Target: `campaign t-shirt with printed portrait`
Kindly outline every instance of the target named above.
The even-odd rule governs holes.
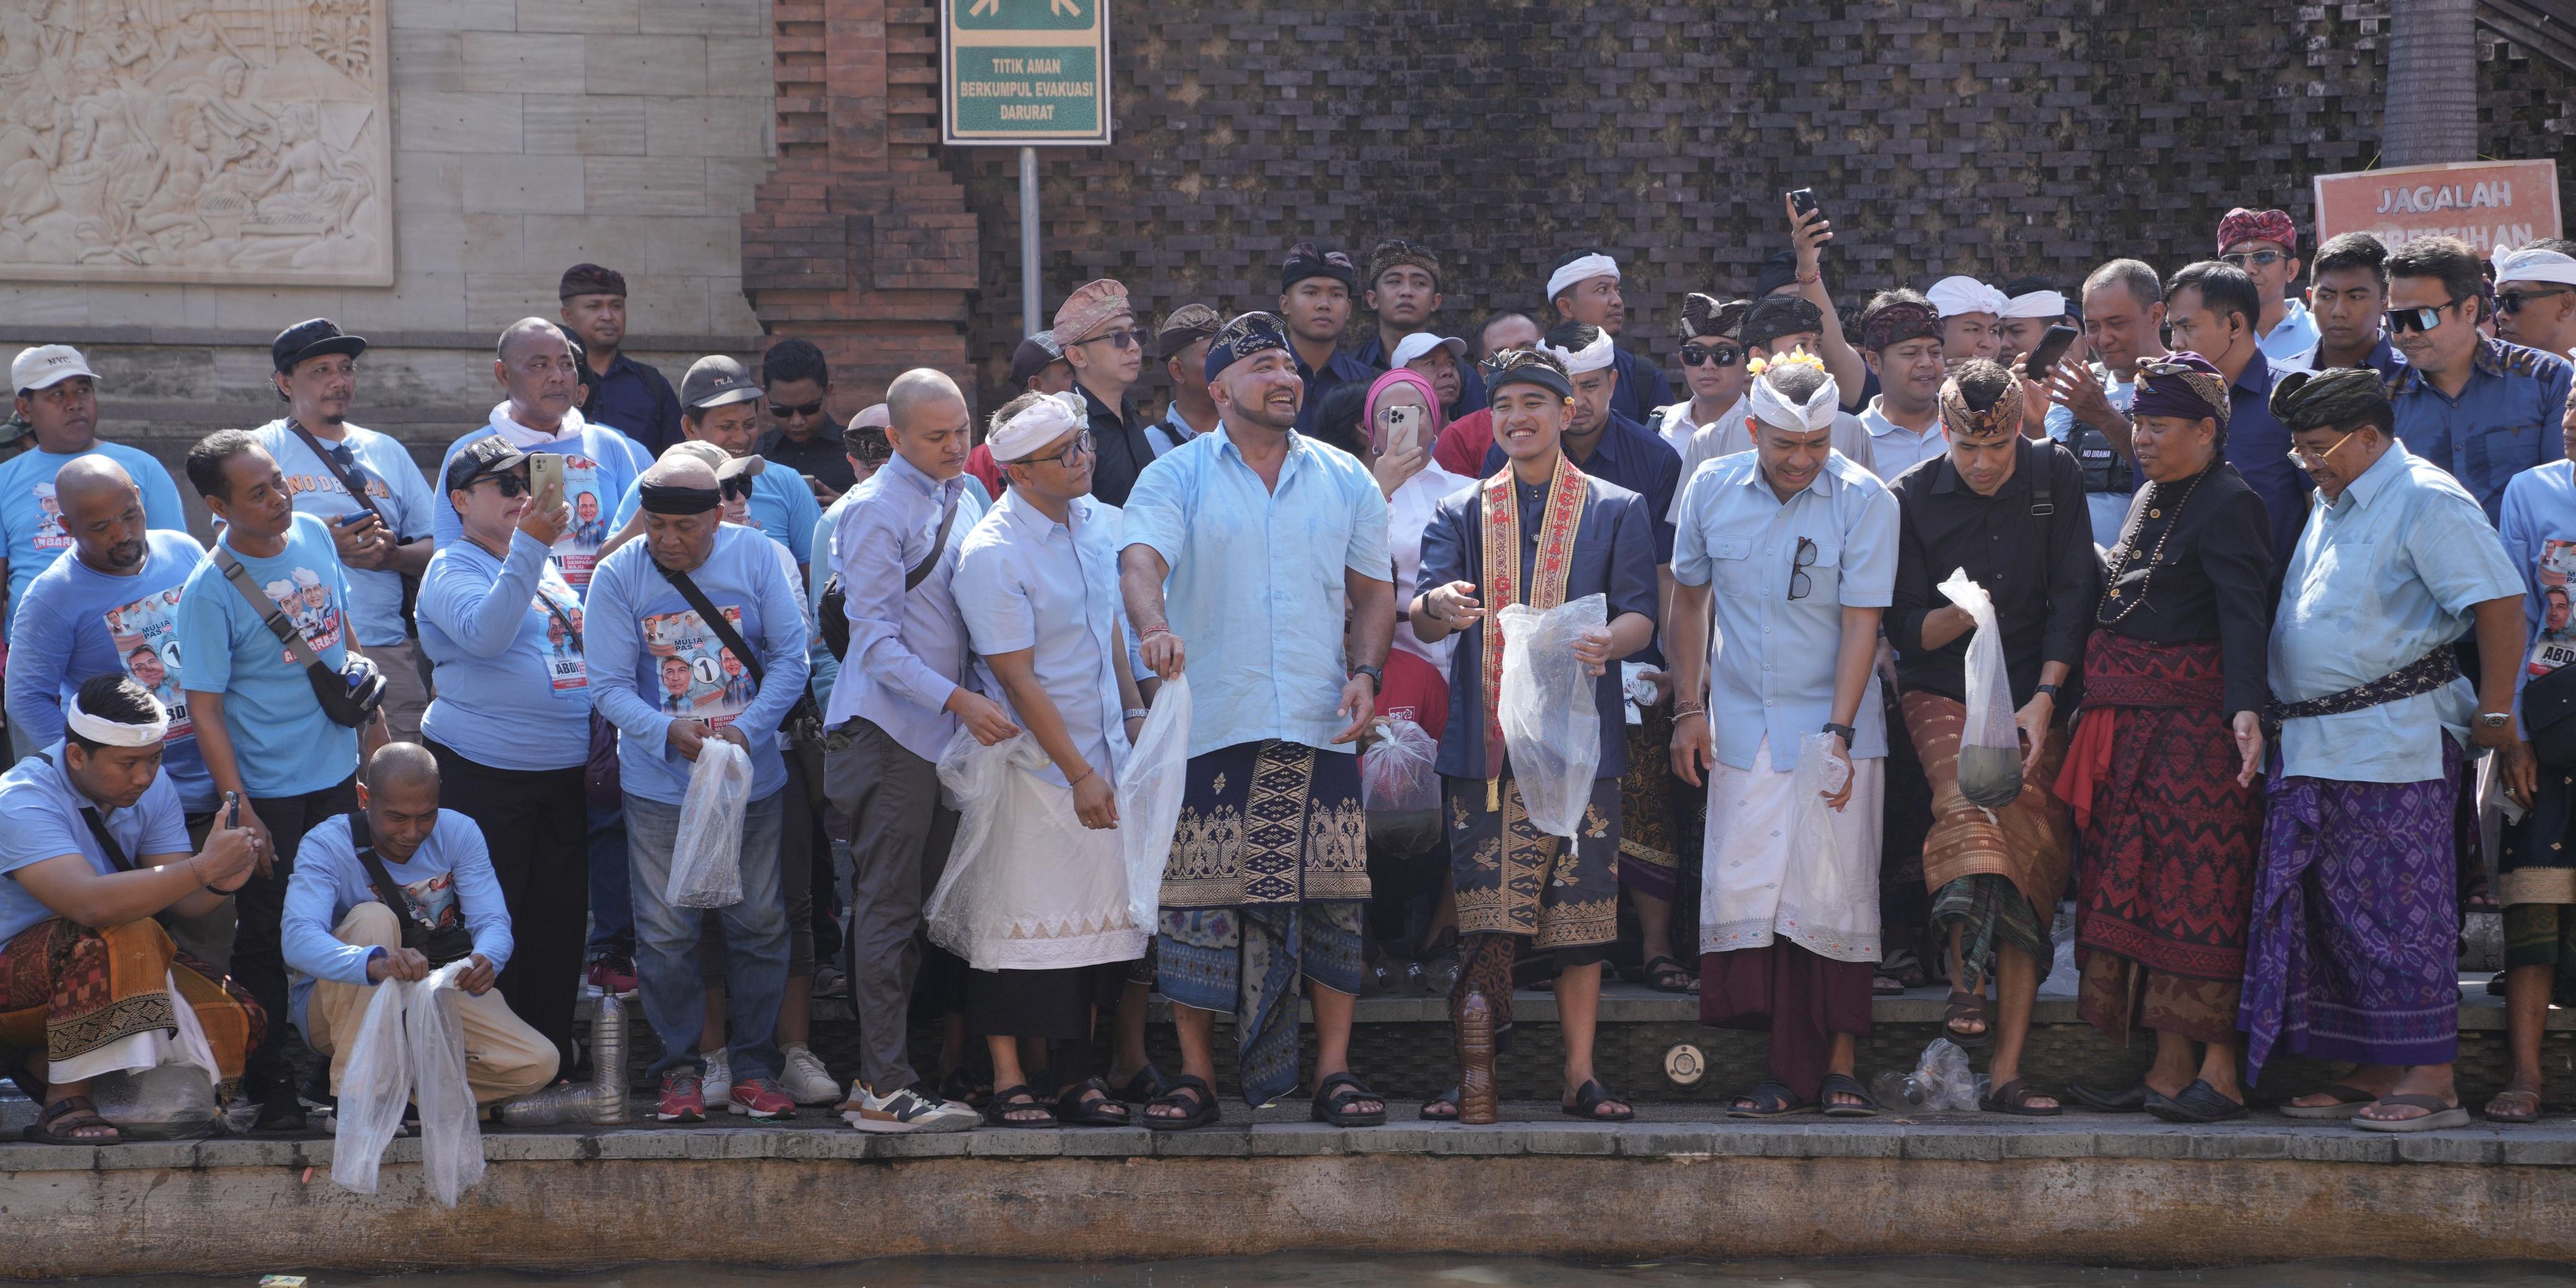
[[[13,605],[24,593],[28,584],[75,544],[63,526],[54,481],[62,466],[85,455],[104,454],[124,468],[141,493],[148,527],[184,533],[187,529],[185,509],[167,470],[152,456],[122,443],[99,442],[81,453],[60,454],[37,448],[0,462],[0,552],[7,559],[9,600]]]
[[[659,709],[669,716],[706,720],[713,729],[728,725],[750,702],[757,688],[739,659],[718,638],[693,608],[677,612],[645,615],[640,623],[645,649],[653,659]],[[738,604],[715,604],[738,636],[742,628],[742,613]]]
[[[565,425],[574,428],[551,439],[520,441],[526,430],[515,428],[508,441],[523,451],[562,455],[565,498],[572,511],[572,522],[549,549],[562,577],[575,592],[585,592],[608,537],[615,531],[616,500],[629,490],[650,461],[641,448],[613,428],[579,422],[577,413],[566,416]],[[443,494],[435,506],[435,539],[442,549],[465,540],[461,520]],[[447,449],[438,474],[443,480],[446,465],[462,447],[498,432],[488,424],[461,437]]]
[[[8,717],[31,746],[48,745],[65,737],[64,709],[84,682],[97,675],[122,672],[150,688],[168,711],[163,767],[190,814],[213,810],[217,796],[197,743],[185,691],[177,623],[184,586],[207,555],[187,533],[148,531],[145,558],[125,577],[96,571],[74,556],[58,560],[30,583],[14,610],[15,647],[6,673]]]
[[[176,635],[188,667],[184,681],[191,690],[224,694],[223,713],[244,786],[252,797],[268,799],[321,791],[346,781],[356,770],[357,731],[327,717],[301,665],[227,577],[218,559],[210,559],[193,573],[180,600]],[[328,526],[313,515],[294,514],[282,553],[272,557],[236,556],[261,596],[282,609],[327,669],[339,672],[346,663],[348,587]],[[218,540],[218,550],[231,550],[229,534]]]

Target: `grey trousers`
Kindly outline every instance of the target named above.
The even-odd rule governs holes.
[[[861,1081],[879,1095],[910,1085],[919,1079],[908,1057],[908,1011],[922,952],[918,942],[925,902],[942,874],[957,825],[957,814],[942,805],[935,765],[907,750],[872,722],[856,718],[842,725],[851,743],[827,755],[825,777],[830,802],[850,821],[853,874],[849,972],[853,1007],[860,1025]]]

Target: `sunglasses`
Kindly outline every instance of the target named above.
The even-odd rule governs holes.
[[[1812,578],[1808,570],[1818,559],[1818,547],[1812,539],[1801,536],[1793,553],[1793,569],[1789,585],[1787,599],[1794,601],[1807,597],[1812,591]]]
[[[531,494],[533,489],[525,475],[514,473],[483,474],[472,483],[492,482],[501,497],[514,498]]]
[[[727,500],[746,498],[754,491],[752,476],[746,475],[739,475],[720,480],[720,493]]]
[[[2499,293],[2496,298],[2499,312],[2505,314],[2517,314],[2525,307],[2540,299],[2571,293],[2569,288],[2534,290],[2521,290]]]
[[[786,405],[773,402],[768,405],[769,414],[774,418],[780,419],[813,417],[821,413],[824,407],[824,400],[818,400],[800,405]]]
[[[1139,348],[1151,338],[1151,333],[1141,326],[1128,329],[1112,331],[1076,342],[1082,345],[1106,341],[1121,351]]]
[[[2442,314],[2463,302],[2468,297],[2456,297],[2440,307],[2422,307],[2388,310],[2384,316],[2393,335],[2422,330],[2428,332],[2440,326]]]
[[[1732,367],[1743,361],[1745,350],[1734,346],[1705,347],[1693,344],[1685,344],[1680,351],[1681,362],[1687,366],[1713,365],[1722,368]]]
[[[2258,251],[2223,254],[2219,258],[2221,262],[2242,269],[2255,266],[2271,267],[2286,257],[2281,252],[2270,250]]]
[[[1051,460],[1062,467],[1070,469],[1076,466],[1081,456],[1092,454],[1096,449],[1095,437],[1088,431],[1084,431],[1071,443],[1059,452],[1052,455],[1044,455],[1025,457],[1008,463],[1011,464],[1034,464]]]

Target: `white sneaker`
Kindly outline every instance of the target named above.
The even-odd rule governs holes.
[[[792,1045],[784,1048],[783,1069],[779,1080],[792,1099],[801,1107],[836,1103],[842,1098],[842,1089],[829,1073],[823,1062],[804,1045]]]
[[[981,1115],[971,1108],[945,1101],[926,1098],[905,1087],[880,1097],[861,1084],[853,1084],[849,1106],[841,1116],[856,1130],[886,1133],[922,1133],[967,1131],[981,1124]]]
[[[729,1063],[729,1053],[721,1049],[704,1057],[704,1070],[702,1076],[702,1097],[709,1106],[720,1106],[729,1102],[734,1082]]]

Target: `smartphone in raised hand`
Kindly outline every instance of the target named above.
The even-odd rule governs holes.
[[[2050,327],[2026,359],[2023,370],[2026,377],[2033,380],[2044,380],[2050,371],[2065,354],[2079,334],[2075,328],[2061,324]]]

